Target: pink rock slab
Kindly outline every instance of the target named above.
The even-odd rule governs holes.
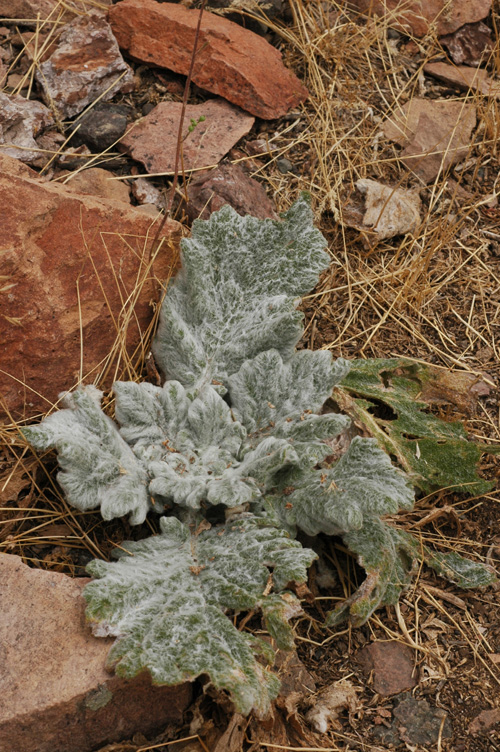
[[[112,675],[105,670],[106,657],[112,643],[110,638],[94,638],[85,622],[82,590],[88,578],[72,579],[63,574],[28,568],[18,556],[0,554],[0,651],[1,659],[0,682],[0,752],[87,752],[107,743],[120,740],[138,732],[149,733],[170,722],[179,722],[190,700],[191,688],[188,683],[173,687],[152,686],[149,676],[145,673],[132,680],[126,680]]]
[[[205,11],[203,16],[192,80],[200,87],[221,96],[256,116],[266,119],[278,118],[307,98],[308,91],[295,75],[283,65],[280,52],[258,35],[220,16]],[[184,75],[189,71],[199,12],[174,3],[159,3],[154,0],[123,0],[110,8],[108,15],[111,26],[120,46],[134,58],[143,62],[164,67]]]
[[[349,3],[363,13],[375,14],[381,17],[385,16],[389,25],[398,28],[411,32],[418,37],[424,37],[434,25],[438,34],[443,35],[452,33],[465,24],[480,21],[487,16],[491,8],[491,0],[426,0],[354,0]]]
[[[373,689],[380,695],[386,697],[411,689],[418,684],[418,675],[414,665],[413,651],[407,646],[395,641],[384,642],[376,641],[359,651],[357,658],[366,674],[373,676]]]
[[[424,66],[424,72],[429,74],[449,85],[454,86],[462,90],[476,90],[485,96],[500,99],[500,82],[494,80],[489,77],[484,69],[476,68],[472,68],[465,65],[454,66],[441,62],[436,63],[430,63]]]
[[[252,127],[254,122],[253,117],[222,99],[213,99],[198,105],[187,105],[184,123],[184,136],[182,144],[183,162],[184,170],[214,166]],[[120,145],[136,160],[142,162],[150,173],[174,173],[178,129],[182,107],[182,103],[167,101],[158,105],[122,138]],[[191,119],[197,122],[193,130],[189,132]],[[200,116],[206,119],[198,123]]]
[[[462,27],[452,34],[443,37],[439,40],[442,45],[446,47],[454,63],[458,65],[463,64],[476,67],[487,60],[493,52],[492,29],[481,21],[473,24],[467,24]]]
[[[476,124],[476,110],[473,104],[463,101],[441,100],[432,100],[425,98],[415,98],[395,110],[391,118],[383,123],[383,130],[387,138],[396,142],[404,147],[399,156],[400,160],[426,183],[432,182],[442,171],[465,158],[469,150],[473,130]]]

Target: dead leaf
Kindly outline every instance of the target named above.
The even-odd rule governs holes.
[[[13,502],[17,501],[20,494],[23,490],[30,486],[32,481],[27,472],[27,468],[23,465],[18,465],[16,469],[8,471],[6,475],[0,479],[0,504],[3,505],[9,502]]]
[[[249,720],[240,714],[235,713],[230,720],[225,731],[212,748],[212,752],[237,752],[242,749],[242,746]]]
[[[383,718],[391,718],[392,716],[392,710],[380,706],[376,708],[377,712],[377,714]]]
[[[399,159],[426,183],[431,182],[443,170],[458,162],[467,155],[473,130],[476,124],[476,111],[474,105],[458,101],[441,101],[415,98],[395,111],[391,118],[384,122],[383,130],[387,138],[404,147]]]
[[[37,462],[34,458],[30,460],[25,461],[23,465],[17,465],[14,470],[9,469],[4,477],[0,478],[0,506],[7,506],[9,503],[14,505],[11,510],[0,511],[0,520],[6,523],[0,527],[0,541],[7,541],[15,528],[22,515],[21,509],[28,508],[31,503],[34,487],[33,479],[31,475]],[[29,492],[20,498],[22,492],[29,488]]]
[[[74,537],[74,533],[68,525],[64,523],[52,523],[43,527],[38,531],[39,535],[42,539],[66,538],[72,536]]]
[[[316,697],[314,706],[307,712],[306,719],[315,731],[319,733],[326,733],[330,724],[336,725],[339,714],[344,710],[348,710],[350,722],[354,715],[360,708],[360,704],[354,686],[348,680],[343,680],[335,683],[320,691]]]
[[[354,206],[352,202],[346,206],[343,215],[344,221],[347,226],[354,227],[369,234],[370,239],[378,241],[396,236],[414,232],[420,224],[420,213],[421,203],[418,191],[414,189],[408,190],[384,185],[378,182],[368,179],[359,179],[356,184],[356,188],[364,197],[364,203],[358,202]]]
[[[495,385],[488,376],[488,380],[470,372],[453,371],[429,368],[429,377],[422,389],[418,399],[433,405],[446,404],[453,404],[463,413],[468,416],[472,416],[477,410],[477,396],[488,396]]]
[[[252,749],[261,749],[276,748],[288,749],[317,748],[322,746],[322,740],[305,726],[297,714],[288,719],[277,708],[269,719],[262,720],[252,717],[247,732],[248,741],[253,745]],[[221,749],[213,752],[227,752]]]
[[[298,705],[303,702],[305,698],[309,698],[316,690],[316,686],[313,678],[295,652],[277,650],[274,667],[280,679],[281,683],[280,693],[277,699],[277,706],[283,710],[286,714],[288,720],[292,716],[297,714]]]

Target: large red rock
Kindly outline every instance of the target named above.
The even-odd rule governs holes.
[[[209,100],[200,105],[187,105],[185,113],[184,130],[182,145],[183,168],[187,170],[210,167],[219,162],[222,158],[253,126],[254,118],[240,109],[231,105],[225,100],[217,98]],[[170,101],[166,101],[159,104],[120,140],[120,147],[126,150],[134,159],[143,163],[149,173],[174,173],[179,125],[183,103]],[[196,123],[194,127],[189,124]]]
[[[165,240],[151,268],[149,256],[157,226],[151,218],[120,201],[76,193],[56,183],[43,183],[31,169],[14,159],[0,156],[0,204],[2,211],[0,230],[0,408],[7,408],[14,419],[31,418],[39,412],[46,412],[62,390],[72,389],[82,378],[88,382],[102,376],[105,384],[112,380],[119,352],[125,344],[130,356],[141,343],[151,322],[153,311],[151,305],[160,295],[160,282],[168,278],[177,255],[176,240],[179,224],[168,221],[163,233]]]
[[[148,734],[170,722],[179,722],[190,700],[191,690],[189,683],[167,688],[152,686],[149,675],[144,673],[130,681],[111,675],[104,667],[113,639],[94,637],[85,622],[82,588],[89,580],[85,578],[72,579],[63,574],[28,568],[18,556],[0,554],[0,651],[1,659],[0,682],[0,752],[87,752],[107,743],[115,742],[139,732]]]
[[[436,0],[383,0],[351,0],[349,4],[364,13],[376,14],[381,17],[385,16],[389,25],[406,31],[418,37],[424,37],[434,26],[439,35],[451,34],[465,24],[480,21],[487,16],[491,8],[491,0]]]
[[[198,86],[221,96],[256,116],[266,119],[278,118],[307,98],[309,93],[296,76],[283,65],[280,53],[260,36],[220,16],[205,11],[203,17],[192,79]],[[140,61],[164,67],[186,76],[190,66],[199,11],[187,9],[181,4],[159,3],[154,0],[123,0],[110,8],[108,15],[111,26],[121,48]]]

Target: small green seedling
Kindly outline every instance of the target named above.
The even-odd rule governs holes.
[[[192,133],[195,129],[199,123],[203,122],[207,119],[206,118],[205,116],[201,115],[197,120],[193,118],[190,119],[190,124],[188,128],[188,133]]]

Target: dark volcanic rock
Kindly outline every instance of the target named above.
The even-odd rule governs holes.
[[[78,128],[71,142],[72,144],[85,143],[93,151],[98,153],[110,147],[124,135],[126,130],[130,108],[125,105],[115,104],[99,104],[94,107],[83,117],[72,124],[71,129]]]
[[[477,67],[481,62],[485,62],[493,51],[492,32],[490,28],[482,22],[472,24],[466,24],[453,34],[445,36],[440,39],[441,44],[446,47],[454,63],[458,65],[463,64]]]

